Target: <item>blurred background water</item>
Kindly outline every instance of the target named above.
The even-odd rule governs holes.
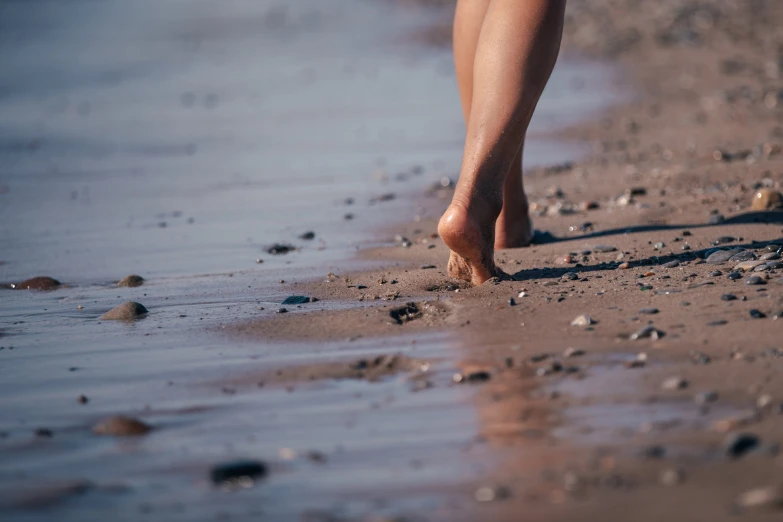
[[[422,46],[415,36],[443,15],[443,11],[409,3],[374,0],[283,1],[279,0],[87,0],[51,1],[0,1],[0,263],[0,280],[8,282],[46,273],[73,285],[115,280],[132,271],[147,277],[183,275],[245,269],[262,271],[288,266],[321,266],[348,257],[357,245],[379,239],[371,233],[378,225],[411,220],[415,210],[409,198],[371,206],[371,197],[390,192],[403,196],[446,175],[457,175],[464,132],[449,51]],[[605,91],[592,87],[606,82],[606,71],[596,66],[566,61],[559,66],[539,108],[531,134],[563,124],[608,102]],[[559,162],[579,151],[562,143],[534,139],[526,149],[528,164]],[[264,247],[281,240],[303,248],[302,252],[254,265]],[[296,237],[306,230],[316,231],[317,240],[304,243]]]

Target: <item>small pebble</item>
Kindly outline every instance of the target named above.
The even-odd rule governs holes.
[[[736,295],[732,294],[724,294],[722,295],[721,295],[720,299],[724,301],[732,301],[737,300],[737,299]]]
[[[263,462],[251,460],[246,461],[237,461],[218,465],[213,467],[210,471],[210,478],[213,484],[219,487],[231,489],[245,488],[252,487],[258,479],[265,477],[268,473],[268,467]]]
[[[726,455],[731,458],[740,458],[750,452],[758,448],[761,442],[757,435],[750,433],[734,433],[728,435],[724,440],[723,444],[725,449]]]
[[[120,436],[137,436],[146,434],[153,428],[139,420],[134,418],[122,416],[114,416],[103,420],[93,426],[92,431],[97,435]]]
[[[765,284],[765,282],[763,278],[757,275],[754,275],[749,277],[746,281],[747,286],[748,285],[761,285]]]
[[[285,308],[279,308],[274,312],[280,314],[286,313],[289,311]]]
[[[757,309],[751,309],[750,311],[749,309],[749,314],[752,318],[757,319],[761,319],[766,318],[766,314]]]
[[[733,280],[738,280],[742,278],[742,274],[738,272],[732,272],[727,275],[727,277],[728,279]]]
[[[587,326],[592,325],[598,323],[589,316],[590,315],[583,314],[574,319],[571,323],[572,326]]]
[[[631,335],[629,339],[634,340],[644,339],[648,338],[653,340],[657,340],[663,337],[665,333],[651,325],[648,325],[639,330]]]
[[[702,406],[716,401],[719,397],[719,393],[712,391],[708,391],[706,392],[701,392],[694,396],[695,403]]]
[[[688,381],[680,377],[672,377],[662,381],[661,388],[665,390],[676,390],[683,389],[688,387]]]
[[[583,350],[569,347],[564,351],[563,355],[566,359],[567,358],[577,357],[585,355],[586,352]]]
[[[674,486],[684,482],[685,478],[685,474],[683,470],[678,468],[671,468],[662,471],[660,475],[659,479],[662,484],[666,486]]]
[[[475,493],[475,500],[482,503],[505,499],[510,496],[510,492],[507,488],[502,486],[498,487],[491,487],[485,486],[477,489]]]
[[[648,307],[650,308],[643,308],[639,310],[640,315],[641,314],[650,315],[658,314],[659,313],[659,309],[652,307]]]
[[[662,265],[664,269],[665,268],[668,269],[675,268],[680,266],[680,262],[676,260],[673,260]]]
[[[779,486],[767,486],[749,490],[738,496],[735,502],[737,506],[746,509],[783,509],[783,487]]]
[[[592,248],[593,252],[603,253],[607,253],[616,251],[618,249],[614,246],[608,245],[597,245]]]

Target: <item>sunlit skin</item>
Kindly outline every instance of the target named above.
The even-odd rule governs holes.
[[[557,59],[562,34],[565,0],[459,0],[455,14],[453,43],[458,86],[466,123],[466,135],[462,165],[452,202],[439,221],[438,233],[451,251],[448,267],[449,275],[478,285],[493,277],[509,277],[494,264],[494,250],[527,246],[532,241],[533,233],[521,174],[524,139],[532,115]]]

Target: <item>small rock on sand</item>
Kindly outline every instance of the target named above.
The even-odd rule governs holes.
[[[733,269],[735,271],[740,271],[747,272],[752,270],[758,266],[765,264],[765,261],[755,260],[750,260],[748,261],[744,261],[737,264]]]
[[[675,390],[684,389],[688,387],[688,381],[680,377],[672,377],[662,381],[661,388],[665,390]]]
[[[637,340],[644,339],[648,338],[653,340],[657,340],[661,338],[665,335],[665,332],[659,330],[652,325],[648,325],[634,333],[630,337],[631,340]]]
[[[739,262],[752,261],[756,260],[756,255],[752,252],[748,250],[741,250],[732,256],[730,259],[731,262]]]
[[[783,487],[779,486],[768,486],[749,490],[739,495],[736,501],[736,506],[746,509],[783,509]]]
[[[18,284],[12,285],[13,289],[46,290],[53,290],[58,288],[61,284],[59,281],[47,276],[38,276],[24,281]]]
[[[93,426],[92,430],[96,435],[115,436],[138,436],[147,434],[153,428],[139,420],[134,418],[122,416],[114,416],[103,420]]]
[[[312,298],[307,296],[296,295],[292,295],[294,296],[289,296],[285,298],[285,300],[280,304],[287,305],[296,305],[310,303],[316,300]]]
[[[588,315],[582,314],[574,319],[571,323],[572,326],[587,326],[592,325],[598,323]]]
[[[748,285],[761,285],[765,284],[765,282],[763,278],[757,275],[754,275],[749,277],[746,281],[747,286]]]
[[[734,249],[732,250],[718,250],[711,253],[706,259],[707,263],[714,264],[722,264],[729,261],[733,256],[737,255],[741,251]]]
[[[751,433],[735,433],[727,436],[724,442],[724,446],[727,456],[731,458],[739,458],[752,451],[758,448],[761,442],[758,436]]]
[[[647,307],[649,308],[643,308],[639,310],[640,315],[641,314],[650,315],[658,314],[660,309],[652,307]]]
[[[139,275],[132,274],[125,277],[117,283],[117,286],[122,287],[138,287],[142,285],[145,280]]]
[[[102,315],[99,319],[104,320],[134,320],[140,318],[149,312],[142,304],[135,302],[126,302],[116,307]]]
[[[783,194],[771,188],[762,188],[754,194],[751,205],[752,210],[761,211],[779,209],[783,209]]]
[[[252,487],[257,480],[265,477],[268,473],[268,466],[262,462],[253,460],[242,460],[216,465],[210,471],[210,478],[213,484],[220,487],[233,488],[241,488]]]
[[[595,245],[592,250],[597,253],[607,253],[616,251],[618,249],[614,246],[608,245]]]

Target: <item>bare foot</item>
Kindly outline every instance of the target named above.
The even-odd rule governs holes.
[[[506,274],[499,270],[494,264],[494,229],[495,217],[489,212],[482,215],[478,212],[471,212],[461,205],[452,203],[441,218],[438,227],[438,232],[440,236],[451,251],[448,267],[448,273],[452,277],[468,281],[475,285],[481,284],[493,277],[506,278]]]
[[[495,239],[494,246],[495,250],[514,248],[526,247],[530,245],[534,237],[534,232],[531,220],[528,211],[527,199],[523,196],[521,204],[511,207],[513,210],[506,210],[511,205],[505,204],[496,222],[495,229]]]

